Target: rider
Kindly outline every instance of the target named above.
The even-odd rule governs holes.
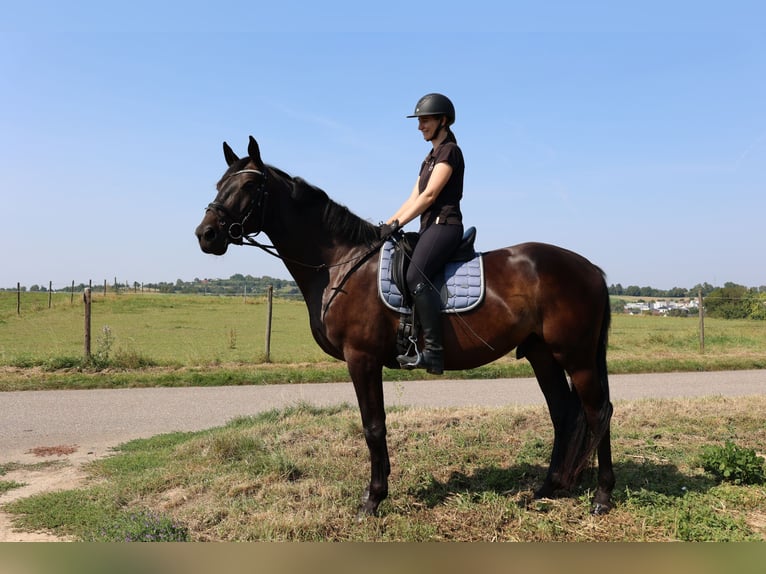
[[[443,94],[431,93],[422,97],[416,104],[414,114],[406,117],[418,118],[418,127],[426,141],[433,145],[421,166],[419,176],[408,198],[388,221],[386,225],[403,226],[420,216],[419,239],[412,255],[406,279],[412,298],[414,310],[423,330],[425,349],[422,354],[397,356],[397,360],[403,368],[426,368],[429,373],[438,374],[443,373],[443,331],[440,294],[434,287],[432,281],[436,273],[442,269],[460,243],[464,231],[460,203],[463,192],[464,159],[450,126],[455,122],[455,110],[451,101]]]

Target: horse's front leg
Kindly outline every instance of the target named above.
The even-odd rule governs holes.
[[[382,380],[382,366],[375,358],[362,353],[347,354],[346,358],[350,375],[353,382],[360,410],[366,442],[370,453],[371,471],[370,482],[362,497],[362,503],[359,509],[359,518],[376,514],[379,504],[388,496],[388,477],[391,472],[386,439],[385,413]]]

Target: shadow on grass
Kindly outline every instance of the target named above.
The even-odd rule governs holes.
[[[511,497],[538,489],[542,484],[548,471],[546,466],[524,463],[505,468],[490,466],[477,468],[471,475],[454,470],[446,481],[440,481],[431,476],[429,483],[413,490],[409,493],[430,508],[441,505],[452,496],[458,494],[479,495],[483,493],[493,493]],[[717,480],[705,475],[692,475],[681,472],[674,464],[643,461],[624,461],[613,464],[617,482],[613,494],[613,501],[618,504],[640,492],[647,493],[650,498],[654,495],[661,495],[665,497],[682,497],[689,492],[705,493],[717,484]],[[575,496],[596,487],[598,469],[594,466],[584,472],[575,492],[561,494]]]
[[[478,494],[490,492],[512,497],[520,493],[536,489],[543,481],[547,471],[547,467],[525,463],[505,468],[494,466],[477,467],[471,475],[454,470],[444,483],[431,476],[429,482],[419,488],[413,489],[410,494],[425,504],[429,508],[433,508],[442,504],[455,494]]]

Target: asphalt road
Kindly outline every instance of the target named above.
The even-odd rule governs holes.
[[[346,403],[356,404],[352,384],[348,383],[246,386],[47,391],[0,392],[0,462],[29,460],[32,448],[76,444],[79,450],[93,456],[104,455],[111,447],[136,438],[145,438],[166,432],[199,430],[222,425],[234,417],[254,415],[267,410],[303,403],[324,406]],[[422,407],[497,406],[543,404],[544,400],[535,380],[528,379],[467,380],[432,380],[385,384],[386,404]],[[642,399],[711,396],[745,396],[766,394],[766,370],[633,375],[611,375],[610,382],[613,401]]]

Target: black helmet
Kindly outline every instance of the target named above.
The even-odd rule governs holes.
[[[448,120],[448,125],[452,125],[455,120],[455,108],[451,101],[444,95],[437,93],[431,93],[422,97],[417,103],[415,109],[414,114],[406,117],[410,118],[434,115],[445,115]]]

